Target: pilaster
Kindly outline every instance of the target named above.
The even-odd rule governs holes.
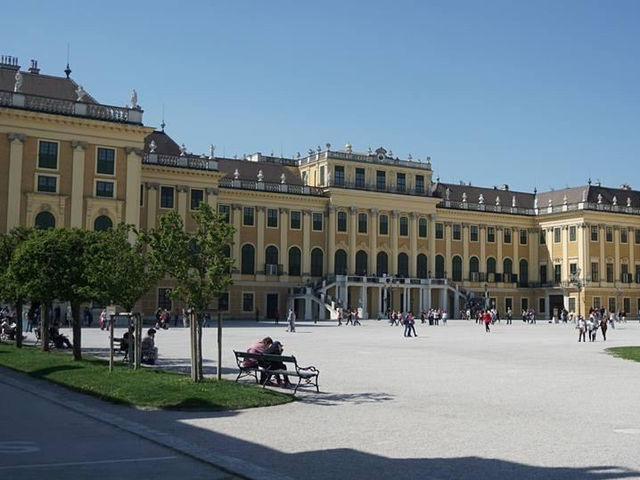
[[[72,155],[72,186],[70,211],[70,226],[73,228],[83,228],[84,188],[85,158],[88,143],[83,141],[72,141],[73,154]],[[126,212],[128,213],[129,208],[127,204]],[[138,187],[138,198],[139,196],[139,185]],[[139,206],[139,197],[137,206]]]
[[[7,203],[7,224],[6,228],[7,232],[20,225],[21,200],[22,194],[21,190],[22,180],[23,147],[25,136],[19,133],[9,133],[8,138],[10,143],[9,164],[8,194]]]

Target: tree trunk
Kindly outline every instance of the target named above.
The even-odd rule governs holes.
[[[80,307],[80,303],[76,302],[72,302],[71,305],[72,322],[73,340],[73,356],[75,361],[79,361],[82,360],[81,347],[81,330]]]
[[[16,320],[16,335],[15,340],[16,348],[22,348],[23,334],[23,321],[22,317],[23,313],[23,305],[22,300],[18,300],[15,304]]]
[[[49,304],[42,302],[41,305],[41,319],[40,323],[41,335],[41,351],[49,351]]]
[[[196,316],[197,328],[196,334],[197,338],[196,337],[197,343],[197,354],[196,358],[197,366],[198,378],[198,382],[203,380],[203,371],[202,340],[202,315]]]
[[[195,317],[195,313],[191,310],[189,313],[190,343],[191,361],[191,378],[193,382],[198,382],[197,359],[196,361],[197,355],[196,326]]]

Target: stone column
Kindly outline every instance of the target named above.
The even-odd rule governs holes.
[[[430,286],[429,288],[424,289],[423,298],[423,307],[426,311],[427,310],[431,309],[431,294],[432,290]]]
[[[452,222],[445,222],[444,228],[445,230],[445,268],[446,278],[452,278],[452,256],[451,252],[452,232]]]
[[[72,141],[72,147],[73,151],[72,158],[72,180],[70,226],[73,228],[83,228],[84,188],[85,154],[88,144],[83,141]],[[139,192],[137,196],[138,200],[138,210],[139,208]],[[92,228],[88,224],[87,228]],[[127,214],[129,209],[127,205]]]
[[[369,259],[368,271],[369,275],[376,275],[377,247],[378,223],[378,209],[370,209],[370,213],[369,220],[370,218],[369,233]]]
[[[634,280],[631,281],[635,282],[635,251],[634,247],[635,237],[635,233],[634,229],[630,228],[628,230],[628,235],[629,257],[629,272]],[[623,227],[626,228],[628,227]]]
[[[335,267],[336,233],[336,219],[335,208],[333,205],[329,205],[328,210],[328,237],[327,242],[328,246],[327,259],[327,266],[328,264],[327,273],[330,274],[335,274]]]
[[[240,254],[241,248],[241,242],[240,235],[242,220],[242,205],[238,204],[232,204],[232,214],[231,216],[234,228],[232,251],[232,256],[235,262],[235,269],[240,270],[241,266],[241,258]]]
[[[256,234],[256,259],[257,263],[256,268],[256,274],[260,275],[264,275],[265,255],[264,232],[265,234],[265,214],[266,206],[256,206]]]
[[[368,318],[368,296],[367,285],[363,284],[361,287],[362,310],[362,318],[364,319]]]
[[[279,211],[280,243],[280,262],[283,267],[283,271],[287,273],[281,277],[281,280],[286,281],[289,271],[288,237],[289,219],[289,208],[280,208]]]
[[[176,185],[177,197],[177,210],[181,217],[183,221],[186,230],[187,215],[188,205],[188,187],[185,185]]]
[[[519,258],[520,228],[513,228],[512,231],[513,256],[513,272],[517,277],[519,282],[520,279]]]
[[[126,208],[125,219],[126,223],[139,227],[140,205],[140,194],[142,155],[142,149],[131,147],[126,147],[125,151],[127,155],[126,161],[127,161],[126,191],[125,208]],[[136,236],[132,233],[130,233],[130,241]]]
[[[561,234],[562,256],[562,260],[561,277],[562,281],[568,281],[569,279],[568,251],[568,226],[564,224],[561,228]]]
[[[417,277],[417,239],[418,235],[417,228],[417,212],[410,212],[410,244],[409,267],[409,275],[412,279]]]
[[[496,226],[495,229],[497,249],[496,260],[496,274],[503,274],[503,232],[502,227]]]
[[[397,266],[398,256],[398,210],[392,210],[390,217],[390,221],[391,225],[390,232],[391,236],[390,240],[391,245],[390,274],[395,276],[398,272]]]
[[[205,189],[206,197],[206,203],[212,207],[215,213],[216,211],[217,214],[217,196],[218,192],[216,188],[210,187],[209,187]]]
[[[590,278],[591,272],[590,245],[591,237],[591,230],[590,225],[586,224],[582,224],[579,230],[582,231],[583,254],[582,265],[583,270],[583,274],[586,278],[587,274]],[[633,245],[634,244],[630,243],[631,251],[633,251]]]
[[[614,237],[614,281],[620,281],[621,277],[620,272],[621,271],[620,266],[620,227],[614,225],[614,233],[613,231]]]
[[[383,287],[377,287],[377,303],[373,313],[377,315],[381,313],[383,313],[384,315],[383,302],[383,291],[384,291]]]
[[[530,261],[529,264],[529,271],[528,273],[530,282],[539,282],[539,229],[533,228],[528,230],[529,256]]]
[[[430,214],[428,222],[428,250],[429,248],[428,272],[432,272],[430,276],[435,276],[435,259],[436,255],[435,240],[435,221],[436,217],[435,214]]]
[[[486,225],[480,225],[478,229],[478,233],[479,237],[480,245],[479,271],[485,274],[485,281],[487,281],[486,275],[487,271],[486,266],[486,239],[487,241],[486,232]]]
[[[448,288],[444,287],[440,289],[440,309],[442,310],[446,310],[448,311],[447,293],[447,289]]]
[[[357,208],[351,207],[349,211],[350,212],[349,239],[348,266],[348,272],[346,273],[353,275],[356,271],[356,243],[357,221]]]
[[[151,229],[156,227],[157,209],[158,193],[159,185],[156,183],[146,182],[145,186],[147,193],[147,199],[146,203],[147,211],[147,229]]]
[[[469,275],[469,244],[470,240],[469,227],[469,223],[462,223],[462,240],[463,244],[462,267],[462,276],[463,282]]]
[[[20,225],[21,201],[22,171],[24,135],[19,133],[8,133],[8,139],[10,144],[8,189],[7,200],[7,232]]]
[[[311,255],[311,242],[310,238],[311,234],[311,222],[312,212],[308,210],[303,210],[303,237],[302,260],[302,273],[303,277],[309,277],[311,273],[310,263]]]

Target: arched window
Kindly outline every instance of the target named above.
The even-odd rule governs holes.
[[[255,274],[255,250],[252,244],[246,244],[242,247],[241,254],[241,274]]]
[[[48,229],[55,228],[55,217],[49,212],[44,211],[38,214],[35,219],[35,227],[42,229]]]
[[[445,272],[444,265],[445,267],[444,257],[441,255],[437,255],[435,258],[435,278],[441,279],[445,277]]]
[[[470,274],[479,272],[479,258],[474,256],[470,258],[469,265],[469,272]]]
[[[382,251],[377,254],[376,263],[376,276],[381,277],[385,274],[389,274],[388,267],[388,255]]]
[[[505,258],[503,261],[503,272],[505,275],[508,274],[512,274],[512,260],[508,258]]]
[[[462,281],[462,258],[459,256],[454,256],[452,260],[452,280],[455,281]]]
[[[112,228],[113,224],[111,220],[108,216],[102,215],[98,217],[97,217],[94,222],[94,230],[97,231],[104,231]]]
[[[269,265],[277,265],[279,262],[279,253],[277,247],[276,247],[272,245],[267,247],[265,253],[265,263]]]
[[[311,252],[311,276],[320,277],[323,275],[323,252],[318,248],[314,248]]]
[[[526,259],[521,259],[519,263],[519,282],[522,284],[527,284],[528,282],[528,263]]]
[[[347,275],[347,255],[345,251],[341,249],[336,250],[334,258],[335,262],[335,275]]]
[[[417,257],[417,270],[416,268],[418,278],[426,278],[428,277],[428,273],[427,256],[423,254],[419,254]]]
[[[397,274],[402,277],[408,277],[409,275],[409,268],[408,255],[404,253],[399,253],[398,256],[398,266],[397,270],[398,270]]]
[[[366,252],[360,249],[356,254],[356,264],[355,275],[366,275],[367,271],[368,256]]]
[[[289,250],[289,276],[301,276],[301,250],[297,247],[291,247]]]
[[[491,257],[487,258],[487,274],[495,274],[496,272],[496,262],[495,258]]]

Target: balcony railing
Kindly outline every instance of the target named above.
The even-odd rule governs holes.
[[[142,163],[147,164],[172,167],[199,170],[218,171],[218,164],[217,160],[213,159],[189,156],[170,155],[151,153],[144,153]]]
[[[281,264],[265,264],[264,267],[264,274],[267,275],[275,276],[279,276],[283,274],[283,265]]]
[[[248,180],[238,180],[231,178],[224,178],[220,180],[219,185],[222,188],[232,188],[237,189],[262,191],[276,193],[286,193],[300,195],[324,196],[323,188],[300,185],[288,184],[284,183],[264,182]]]
[[[382,164],[398,166],[409,168],[425,170],[431,170],[429,163],[424,163],[417,161],[403,160],[387,157],[380,158],[374,154],[367,154],[351,153],[336,151],[328,151],[324,151],[316,152],[304,157],[299,160],[300,165],[312,163],[321,160],[332,159],[336,159],[374,164]]]
[[[404,195],[419,196],[429,196],[427,192],[422,188],[417,189],[415,188],[407,188],[406,186],[390,185],[386,185],[383,187],[375,183],[368,183],[341,181],[334,181],[326,185],[330,188],[338,188],[358,190],[371,191],[386,193],[392,193]]]
[[[140,109],[133,109],[108,105],[79,102],[36,95],[25,94],[16,92],[4,91],[0,91],[0,107],[8,107],[40,112],[87,118],[120,123],[125,123],[141,125],[143,111]]]

